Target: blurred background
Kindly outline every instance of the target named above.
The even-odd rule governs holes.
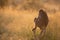
[[[33,29],[35,24],[34,23],[34,18],[38,16],[39,10],[42,9],[46,11],[49,18],[49,23],[47,27],[45,35],[42,39],[43,40],[60,40],[60,0],[0,0],[0,40],[33,40],[34,38],[32,30]],[[40,32],[41,32],[39,28],[37,28],[36,33],[37,37],[38,36]]]

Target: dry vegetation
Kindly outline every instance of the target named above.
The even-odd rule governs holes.
[[[33,6],[32,9],[30,8],[26,10],[20,9],[19,8],[20,6],[15,7],[15,8],[11,6],[8,7],[4,8],[5,9],[0,9],[0,40],[33,40],[34,37],[33,34],[32,30],[34,26],[34,21],[33,21],[35,17],[39,16],[38,15],[38,12],[39,8],[38,10],[34,9],[33,10]],[[49,19],[49,23],[46,30],[47,30],[45,36],[41,39],[44,40],[60,40],[60,18],[59,20],[60,16],[60,11],[59,13],[60,9],[59,11],[59,6],[57,6],[53,4],[47,4],[47,3],[43,5],[43,9],[47,12]],[[36,33],[37,31],[36,35],[38,36],[40,31],[39,32],[39,28],[37,28],[37,29]],[[55,10],[54,8],[55,6]],[[50,6],[51,6],[51,7],[50,8]],[[54,6],[54,7],[53,8],[53,6]],[[54,11],[51,11],[52,10]]]
[[[33,20],[36,16],[37,18],[38,12],[39,11],[33,10],[35,11],[29,10],[20,10],[18,11],[16,10],[9,9],[5,8],[7,9],[1,10],[0,17],[0,22],[1,20],[0,25],[1,29],[0,27],[1,30],[0,31],[1,31],[0,36],[0,40],[33,40],[34,36],[33,38],[33,32],[31,31],[34,26],[34,21]],[[60,36],[59,36],[60,34],[59,30],[60,32],[60,21],[59,23],[60,19],[59,20],[60,15],[58,11],[57,13],[53,14],[48,13],[50,14],[48,14],[49,18],[49,22],[50,21],[47,28],[47,31],[44,38],[41,40],[60,40]],[[39,33],[39,29],[37,29],[38,31],[37,32],[37,36]]]

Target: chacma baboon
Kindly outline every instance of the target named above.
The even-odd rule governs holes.
[[[49,20],[46,12],[42,9],[40,11],[39,9],[39,14],[37,18],[34,19],[35,26],[36,27],[31,30],[35,33],[37,27],[39,27],[41,31],[40,36],[41,37],[45,34],[47,25],[48,25]]]

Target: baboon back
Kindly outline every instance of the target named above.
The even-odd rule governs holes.
[[[44,26],[46,27],[48,23],[49,19],[48,21],[48,17],[46,13],[47,12],[43,12],[42,14],[41,12],[39,16],[37,16],[39,17],[34,19],[35,25],[39,26],[37,27]]]

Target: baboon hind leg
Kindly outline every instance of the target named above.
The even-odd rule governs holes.
[[[44,37],[46,30],[47,29],[42,29],[39,36],[39,39],[42,39]]]

